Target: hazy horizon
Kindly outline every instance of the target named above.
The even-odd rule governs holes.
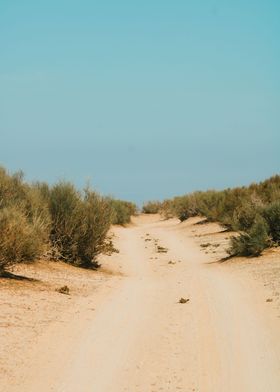
[[[280,58],[280,3],[274,1],[247,3],[236,1],[169,2],[165,1],[113,2],[51,0],[44,4],[28,0],[24,2],[1,2],[0,9],[0,130],[1,134],[0,163],[10,171],[23,170],[27,179],[54,182],[62,178],[72,181],[80,188],[89,180],[99,192],[139,203],[145,200],[162,199],[196,190],[219,189],[261,181],[279,172],[280,164],[279,146]]]

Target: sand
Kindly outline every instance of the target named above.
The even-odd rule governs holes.
[[[198,224],[198,217],[180,224],[176,219],[163,220],[157,215],[136,217],[129,227],[114,227],[115,243],[120,252],[109,257],[104,255],[101,260],[103,268],[97,272],[86,271],[59,263],[41,261],[31,265],[19,266],[13,271],[39,281],[14,281],[2,279],[0,283],[1,316],[0,333],[0,390],[7,392],[25,391],[30,392],[125,392],[189,391],[196,392],[275,392],[280,390],[280,307],[279,301],[280,283],[280,254],[278,249],[266,251],[264,256],[250,259],[238,258],[220,264],[231,234],[222,232],[218,224]],[[64,285],[70,286],[70,295],[60,294],[55,290]],[[180,303],[181,298],[185,299],[186,303]]]

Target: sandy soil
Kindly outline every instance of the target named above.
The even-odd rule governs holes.
[[[163,221],[157,216],[141,216],[134,219],[134,224],[127,228],[115,228],[115,240],[120,253],[102,260],[103,270],[96,272],[85,271],[58,263],[39,262],[29,266],[18,266],[16,272],[39,281],[0,281],[1,320],[0,329],[0,390],[4,392],[50,392],[156,392],[160,391],[225,392],[280,392],[280,306],[279,302],[280,282],[280,250],[271,250],[258,259],[236,259],[222,263],[218,262],[224,255],[230,233],[223,233],[217,224],[198,224],[196,218],[180,224],[175,219]],[[70,289],[70,296],[58,293],[55,289],[67,284]],[[181,297],[186,299],[187,303],[178,303]]]

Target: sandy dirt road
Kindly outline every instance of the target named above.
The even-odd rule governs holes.
[[[82,309],[78,316],[74,311],[67,326],[54,325],[43,335],[18,374],[18,382],[1,389],[6,392],[126,392],[177,392],[280,392],[280,336],[279,319],[274,318],[253,282],[235,275],[223,265],[211,263],[208,255],[204,254],[188,233],[174,220],[162,221],[157,217],[139,217],[130,228],[116,228],[117,243],[120,253],[116,256],[124,275],[122,279],[112,280],[110,288],[96,295],[96,306],[94,311]],[[190,301],[184,304],[177,303],[182,296]]]

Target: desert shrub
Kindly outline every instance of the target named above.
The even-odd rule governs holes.
[[[51,187],[47,184],[38,182],[31,184],[25,183],[21,172],[10,175],[5,169],[0,167],[0,271],[12,264],[27,260],[31,261],[40,256],[47,251],[47,255],[53,259],[60,259],[73,264],[85,267],[97,267],[96,257],[101,253],[114,251],[111,239],[107,235],[109,229],[112,222],[120,224],[129,223],[131,215],[136,214],[136,205],[129,202],[102,197],[88,188],[81,192],[76,189],[73,184],[63,181]]]
[[[161,204],[160,214],[166,219],[170,219],[171,218],[175,215],[173,211],[173,201],[171,200],[167,200],[166,198]]]
[[[249,230],[248,232],[239,234],[239,236],[231,238],[230,248],[228,250],[229,256],[259,256],[263,250],[269,246],[270,241],[268,233],[268,225],[262,217],[258,216],[255,221],[255,222]]]
[[[271,236],[272,240],[276,243],[280,243],[280,201],[276,201],[272,203],[263,208],[262,214],[268,226],[269,235]]]
[[[108,199],[112,211],[111,220],[112,224],[124,225],[125,224],[129,223],[131,220],[131,216],[135,215],[137,211],[137,206],[133,203],[121,200],[114,199],[110,198],[112,199]]]
[[[258,184],[252,184],[249,188],[250,191],[255,193],[263,202],[263,203],[268,204],[272,202],[276,201],[280,199],[280,175],[276,175]]]
[[[233,229],[234,219],[234,213],[237,207],[238,208],[248,197],[246,188],[237,188],[233,189],[227,189],[223,191],[215,192],[217,191],[207,191],[202,197],[204,204],[200,211],[202,215],[206,216],[209,221],[217,221],[225,227],[229,229]]]
[[[110,247],[110,241],[107,241],[107,233],[110,227],[112,211],[109,201],[87,188],[82,194],[70,183],[64,182],[60,182],[51,189],[49,201],[52,220],[51,239],[52,245],[57,249],[62,259],[67,262],[84,267],[97,267],[96,257]]]
[[[190,217],[191,217],[190,206],[189,197],[187,196],[183,196],[181,197],[177,197],[174,199],[173,210],[178,219],[182,222],[186,220]]]
[[[205,192],[201,192],[197,194],[197,200],[198,210],[199,214],[206,217],[208,221],[217,221],[221,219],[222,218],[222,214],[224,210],[224,204],[225,196],[224,192],[220,192],[212,190],[209,190]]]
[[[161,203],[158,201],[149,201],[145,203],[142,208],[142,212],[146,214],[156,214],[160,212],[161,210]]]
[[[8,206],[15,205],[24,204],[26,197],[27,185],[23,183],[23,172],[18,172],[11,175],[2,167],[0,167],[0,208],[4,208]]]
[[[169,206],[169,209],[171,213],[175,216],[182,222],[193,216],[195,216],[198,214],[197,205],[196,195],[194,194],[188,194],[190,195],[186,195],[174,198]]]
[[[81,226],[83,217],[82,210],[82,202],[80,194],[71,183],[64,182],[60,182],[51,189],[49,197],[49,208],[52,221],[50,237],[52,246],[59,250],[62,258],[68,261],[74,261],[77,254],[77,247],[78,233]]]
[[[28,184],[24,182],[23,174],[20,172],[10,175],[4,168],[0,168],[0,209],[1,231],[0,247],[1,269],[13,264],[33,259],[41,255],[47,247],[50,227],[50,218],[47,203],[44,202],[39,191]]]
[[[42,253],[44,249],[44,245],[46,240],[46,236],[44,224],[39,217],[36,218],[31,222],[24,212],[15,206],[0,208],[0,274],[10,265],[26,261],[32,261]]]
[[[243,202],[234,210],[233,215],[233,219],[232,228],[237,231],[248,231],[253,225],[255,221],[257,216],[259,215],[261,211],[261,207],[255,205],[251,202],[248,202],[247,200]]]
[[[197,215],[206,217],[208,221],[214,221],[218,222],[228,230],[235,230],[241,232],[240,236],[232,239],[231,253],[246,255],[259,254],[263,248],[273,244],[280,244],[280,176],[276,175],[260,183],[254,183],[247,187],[239,187],[220,191],[210,190],[202,192],[195,192],[182,196],[177,196],[172,199],[166,200],[162,203],[162,214],[167,217],[177,216],[182,222],[190,217]],[[270,241],[266,241],[269,236]]]
[[[46,231],[49,229],[50,219],[47,202],[43,198],[39,189],[24,182],[22,171],[11,175],[8,174],[4,168],[0,168],[0,209],[6,207],[15,206],[23,212],[31,223],[33,219],[40,219],[42,224],[44,221]]]
[[[110,238],[106,237],[111,224],[111,216],[112,212],[109,204],[107,200],[98,194],[86,188],[83,202],[82,215],[82,222],[77,234],[77,253],[74,260],[81,266],[88,268],[92,266],[97,267],[96,257],[101,253],[105,253],[113,251],[113,247]]]

